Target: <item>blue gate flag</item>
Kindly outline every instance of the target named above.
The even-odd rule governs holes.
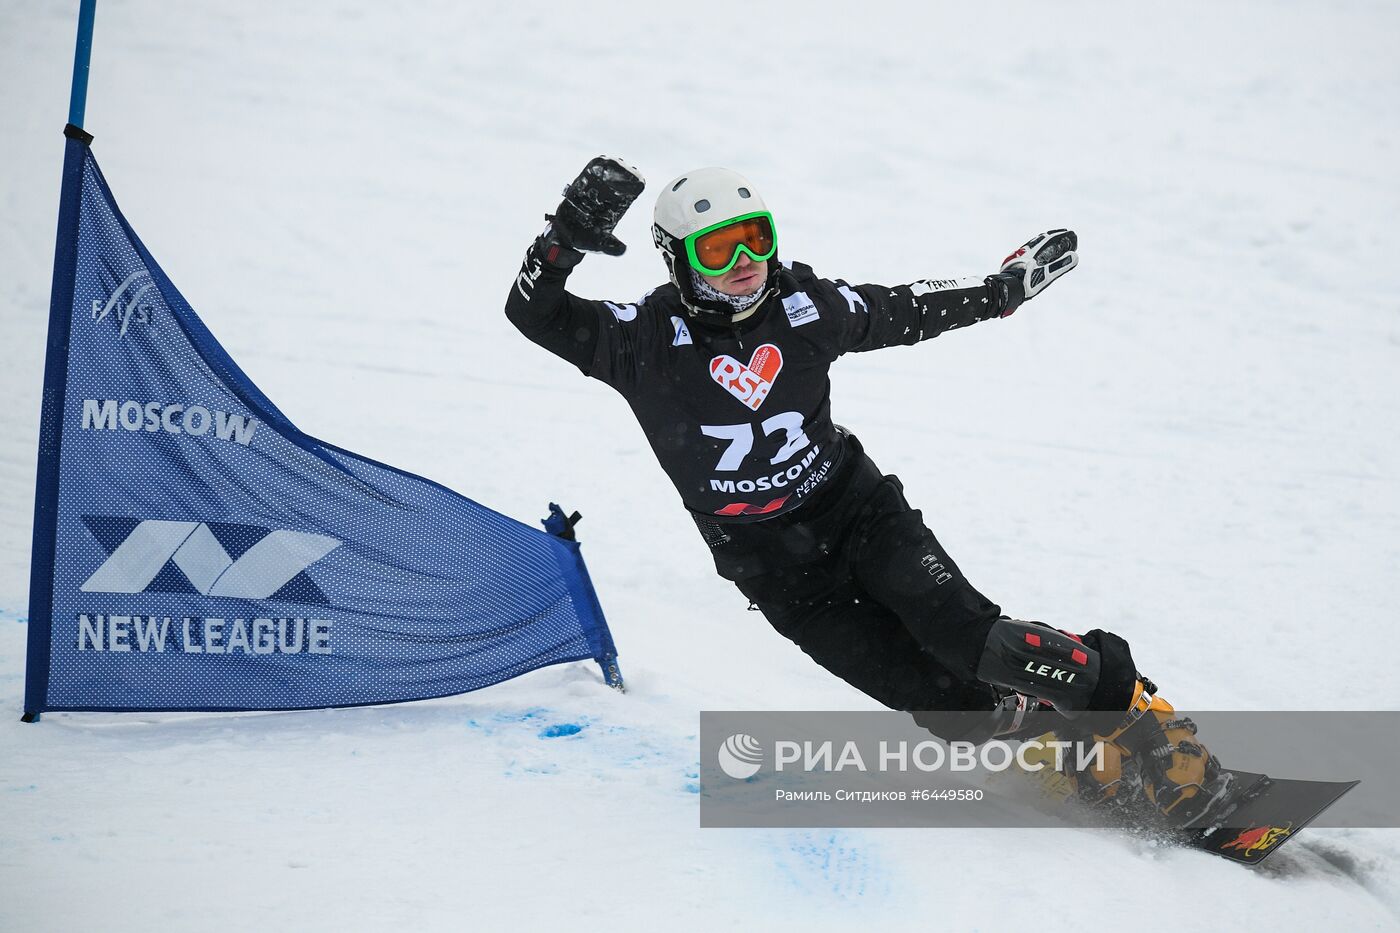
[[[88,144],[92,138],[70,124],[67,138],[44,389],[33,549],[25,705],[27,719],[47,710],[237,710],[305,708],[394,702],[467,692],[549,664],[594,658],[610,684],[620,686],[615,649],[576,543],[517,522],[432,482],[307,436],[294,427],[228,356],[168,279],[119,211]]]

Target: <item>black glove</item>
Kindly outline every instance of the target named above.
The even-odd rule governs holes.
[[[632,203],[644,189],[645,181],[636,169],[613,158],[600,156],[591,160],[574,181],[564,189],[563,200],[553,215],[546,215],[552,226],[548,232],[560,246],[571,249],[617,256],[623,253],[627,247],[611,233]]]
[[[1022,287],[1024,300],[1029,300],[1037,295],[1056,279],[1076,267],[1078,263],[1077,248],[1077,236],[1072,230],[1056,229],[1036,236],[1003,260],[999,276],[1013,276],[1018,279]]]

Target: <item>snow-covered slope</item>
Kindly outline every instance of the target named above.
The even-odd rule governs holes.
[[[1395,708],[1392,661],[1374,642],[1390,635],[1400,597],[1400,270],[1391,247],[1400,210],[1397,9],[1388,3],[1103,5],[709,4],[209,3],[101,2],[87,128],[128,218],[219,339],[303,430],[441,481],[527,522],[553,497],[587,516],[580,532],[632,692],[606,692],[589,665],[550,669],[467,697],[381,709],[233,716],[51,715],[37,728],[19,725],[34,450],[75,3],[11,0],[0,7],[0,391],[0,929],[492,929],[712,927],[946,929],[1180,929],[1190,916],[1209,929],[1394,928],[1400,909],[1400,833],[1316,831],[1255,873],[1186,851],[1141,849],[1114,835],[1065,831],[699,831],[695,788],[697,710],[872,708],[778,636],[720,579],[620,400],[518,337],[499,312],[523,250],[566,181],[595,153],[623,154],[657,182],[699,164],[732,164],[756,181],[781,219],[785,252],[832,276],[876,283],[983,272],[1034,231],[1065,224],[1080,231],[1083,267],[1014,317],[908,348],[844,359],[835,372],[834,413],[905,486],[973,582],[1016,615],[1121,631],[1171,700],[1194,708]],[[572,285],[592,297],[636,298],[664,275],[648,239],[650,194],[618,231],[633,248],[622,260],[589,259]]]

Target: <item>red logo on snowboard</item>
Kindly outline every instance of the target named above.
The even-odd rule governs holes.
[[[713,379],[748,407],[756,411],[768,395],[783,365],[781,351],[773,344],[764,344],[756,349],[747,365],[726,354],[713,358],[710,363],[710,371]]]
[[[1227,849],[1234,849],[1241,850],[1246,858],[1257,852],[1266,852],[1291,833],[1291,823],[1286,827],[1274,827],[1266,826],[1251,828],[1243,831],[1234,839],[1222,846],[1222,850]]]

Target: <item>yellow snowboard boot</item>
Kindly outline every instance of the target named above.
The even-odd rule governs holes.
[[[1229,776],[1196,736],[1196,725],[1188,718],[1178,718],[1171,704],[1156,695],[1155,685],[1145,678],[1139,678],[1127,718],[1110,731],[1092,733],[1093,740],[1102,743],[1102,754],[1088,767],[1074,775],[1078,795],[1087,802],[1128,804],[1139,788],[1153,808],[1175,826],[1186,825],[1202,816],[1227,795]]]

